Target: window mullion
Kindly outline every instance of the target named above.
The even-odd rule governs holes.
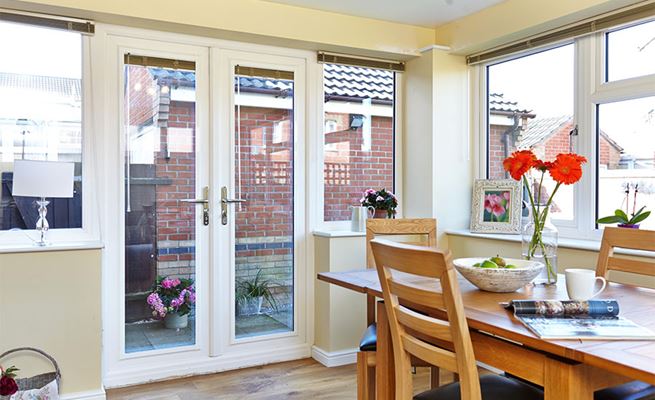
[[[596,106],[592,101],[592,97],[602,77],[599,73],[598,62],[599,53],[597,46],[598,35],[591,37],[581,38],[576,41],[575,66],[574,114],[579,133],[574,140],[574,151],[586,157],[590,161],[584,165],[584,172],[581,182],[575,186],[575,213],[577,232],[584,237],[590,238],[595,230],[596,196],[597,166],[596,137]]]

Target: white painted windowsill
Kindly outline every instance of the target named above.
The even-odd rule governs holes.
[[[365,237],[367,233],[363,232],[356,232],[348,230],[314,230],[313,232],[314,236],[321,237],[332,238],[355,237]]]
[[[6,245],[0,244],[0,254],[15,253],[49,252],[50,251],[68,251],[79,250],[100,249],[104,248],[104,244],[98,241],[89,241],[87,242],[63,242],[51,243],[46,246],[38,246],[35,244],[8,244]]]
[[[447,230],[446,234],[454,236],[458,236],[503,241],[521,243],[521,235],[515,234],[501,234],[479,233],[473,233],[466,229],[455,229],[451,230]],[[593,251],[598,252],[600,249],[600,240],[587,240],[567,238],[558,238],[558,247],[579,250]],[[617,248],[614,253],[635,256],[649,257],[651,258],[655,257],[655,253],[646,251]]]

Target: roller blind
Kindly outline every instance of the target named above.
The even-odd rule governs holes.
[[[405,69],[405,63],[400,61],[378,59],[331,53],[320,51],[317,54],[317,58],[319,63],[339,64],[379,69],[389,70],[397,72],[403,72]]]
[[[560,28],[538,35],[467,56],[467,64],[473,65],[489,61],[533,48],[608,30],[614,28],[644,20],[655,18],[655,1],[649,1],[644,4],[640,4],[629,8],[624,8],[610,13],[604,14],[591,18]]]
[[[180,69],[194,71],[195,69],[195,62],[183,60],[176,60],[163,58],[143,56],[128,54],[124,54],[124,64],[135,65],[150,67],[154,67],[174,69]]]
[[[64,17],[30,13],[11,10],[0,9],[0,21],[27,24],[47,28],[76,32],[87,35],[92,35],[95,31],[95,27],[92,21]]]
[[[243,76],[260,77],[279,80],[294,80],[294,73],[291,71],[287,71],[267,69],[250,67],[241,66],[237,65],[235,68],[235,74]]]

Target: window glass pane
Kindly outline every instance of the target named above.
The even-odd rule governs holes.
[[[364,191],[368,188],[394,190],[394,90],[395,74],[390,71],[332,64],[324,64],[324,221],[343,221],[351,219],[351,206],[358,205]]]
[[[599,105],[598,110],[599,127],[598,142],[599,148],[598,163],[598,216],[602,217],[614,214],[614,210],[619,208],[631,214],[643,206],[648,210],[655,211],[655,96],[638,99]],[[642,228],[655,229],[655,214],[641,223]],[[630,192],[628,197],[625,192],[628,187]],[[635,187],[638,193],[635,201]]]
[[[196,198],[196,120],[195,71],[135,65],[125,65],[124,117],[127,124],[125,128],[125,261],[125,352],[129,353],[192,345],[196,343],[195,283],[196,271],[196,221],[202,207],[180,200]]]
[[[570,151],[570,132],[573,128],[573,110],[574,46],[571,44],[497,64],[488,67],[488,179],[505,179],[510,177],[504,171],[502,161],[514,151],[520,149],[532,149],[539,158],[552,162],[557,154]],[[573,185],[560,187],[551,208],[551,216],[555,219],[571,220],[574,216]],[[549,196],[555,185],[547,173],[543,184],[547,190],[541,194],[543,201]]]
[[[293,79],[275,79],[264,76],[237,75],[235,81],[235,127],[236,197],[247,200],[235,206],[235,322],[234,331],[236,339],[293,331],[294,327],[294,107],[294,95],[295,83]]]
[[[611,81],[647,75],[655,73],[655,21],[651,21],[631,27],[607,33],[607,81]]]
[[[82,127],[82,83],[81,79],[82,51],[80,34],[40,28],[25,25],[0,22],[0,107],[0,230],[17,229],[34,229],[38,214],[34,202],[35,198],[12,196],[13,174],[13,161],[24,159],[75,162],[74,198],[49,199],[47,219],[51,229],[62,228],[80,228],[82,224]]]

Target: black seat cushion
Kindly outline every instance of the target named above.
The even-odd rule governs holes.
[[[519,381],[493,374],[481,376],[480,381],[482,400],[542,400],[544,397],[543,391]],[[414,400],[460,400],[460,385],[456,382],[414,396]]]
[[[377,345],[377,331],[376,324],[374,323],[369,325],[365,331],[360,341],[359,347],[360,351],[376,351]]]
[[[639,381],[634,381],[621,385],[612,387],[597,391],[594,394],[594,400],[648,400],[655,399],[655,386]]]

